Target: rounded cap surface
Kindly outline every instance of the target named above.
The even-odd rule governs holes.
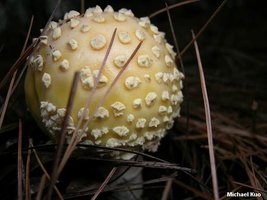
[[[30,111],[36,120],[53,139],[59,133],[66,108],[74,73],[79,70],[80,75],[77,89],[67,128],[69,139],[75,130],[79,120],[85,111],[84,122],[90,118],[92,119],[87,128],[82,131],[81,143],[98,145],[108,147],[125,147],[136,150],[140,148],[144,150],[155,151],[161,139],[165,134],[167,129],[171,128],[175,117],[179,116],[180,107],[183,97],[181,90],[183,74],[178,71],[174,61],[175,53],[172,46],[165,41],[164,34],[156,26],[152,25],[147,17],[136,18],[130,10],[122,9],[118,12],[114,12],[110,6],[103,10],[99,6],[87,9],[84,16],[75,11],[71,11],[65,15],[65,20],[51,23],[48,29],[43,31],[42,37],[44,42],[40,42],[34,51],[29,57],[27,63],[29,67],[26,75],[25,86],[26,101]],[[94,87],[95,81],[115,28],[117,28],[116,34],[112,48],[99,81],[96,91],[88,108],[84,107],[88,96]],[[104,103],[94,112],[96,107],[117,75],[123,67],[140,41],[143,41],[142,45],[112,89]],[[129,159],[126,154],[116,154],[117,158]]]

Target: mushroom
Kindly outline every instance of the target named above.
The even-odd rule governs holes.
[[[161,139],[166,134],[166,130],[172,127],[175,117],[179,116],[180,107],[183,97],[181,90],[184,76],[177,68],[175,61],[175,53],[172,46],[166,41],[164,33],[159,31],[157,27],[151,23],[148,17],[136,18],[131,10],[123,9],[116,12],[108,5],[103,11],[98,5],[94,8],[88,8],[83,16],[75,10],[65,14],[64,19],[57,22],[51,22],[47,29],[43,31],[39,44],[29,57],[27,62],[28,68],[25,81],[25,93],[27,106],[38,123],[54,140],[59,132],[66,111],[66,107],[74,73],[79,70],[80,76],[76,94],[67,127],[68,139],[72,135],[83,112],[87,112],[84,119],[93,118],[82,135],[80,143],[110,147],[119,147],[140,150],[156,151]],[[116,27],[117,31],[112,48],[102,73],[94,95],[88,108],[84,107],[88,96],[94,87],[95,80],[108,47],[112,33]],[[143,41],[140,48],[114,86],[105,102],[94,112],[95,108],[106,92],[109,86],[120,71],[140,41]],[[126,159],[132,158],[133,154],[121,153],[116,152],[113,156],[117,158]]]

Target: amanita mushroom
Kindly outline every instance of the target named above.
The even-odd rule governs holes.
[[[122,9],[115,13],[111,6],[107,6],[104,11],[97,5],[96,7],[87,9],[83,16],[75,10],[65,14],[63,21],[51,22],[47,30],[43,30],[39,45],[28,58],[28,69],[25,82],[26,101],[29,109],[35,119],[46,131],[51,137],[55,139],[61,128],[62,121],[64,116],[72,82],[75,71],[80,71],[80,78],[75,98],[67,128],[69,137],[73,134],[82,112],[86,109],[87,115],[83,120],[93,117],[81,139],[81,143],[109,147],[119,147],[155,151],[162,137],[166,134],[166,130],[172,127],[175,117],[179,116],[180,107],[183,97],[181,90],[183,74],[178,71],[174,61],[175,55],[173,48],[164,38],[164,33],[159,31],[157,27],[151,23],[148,17],[136,18],[131,10]],[[117,31],[112,48],[89,108],[84,108],[86,100],[94,85],[94,81],[98,73],[113,32],[116,27]],[[108,97],[101,107],[91,116],[98,103],[103,97],[108,87],[120,71],[140,41],[144,41],[120,78],[116,83]],[[133,155],[123,153],[117,154],[115,158],[130,159]]]

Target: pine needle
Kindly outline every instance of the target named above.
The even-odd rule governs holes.
[[[199,51],[197,42],[193,31],[192,30],[192,35],[194,43],[196,54],[198,65],[199,70],[201,87],[203,96],[205,111],[207,127],[207,132],[209,151],[210,163],[212,179],[213,188],[214,198],[215,200],[219,200],[219,192],[217,178],[216,167],[214,151],[213,138],[213,137],[210,112],[209,101],[206,87],[205,78],[202,65]]]

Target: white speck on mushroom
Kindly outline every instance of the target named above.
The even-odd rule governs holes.
[[[93,12],[94,8],[88,8],[85,12],[84,17],[88,18],[92,16],[93,16]]]
[[[94,116],[94,118],[102,119],[107,118],[109,117],[109,113],[108,110],[103,107],[99,107],[95,113]]]
[[[123,14],[129,17],[134,17],[134,15],[132,11],[133,10],[123,8],[118,11],[118,12]]]
[[[145,81],[150,82],[151,80],[151,78],[149,74],[144,74],[144,77]]]
[[[83,24],[80,29],[80,31],[84,33],[88,32],[88,31],[92,28],[88,25]]]
[[[164,124],[165,123],[170,121],[170,118],[168,116],[164,116],[163,119]]]
[[[98,5],[93,9],[93,13],[103,13],[103,12],[102,8]]]
[[[46,45],[47,45],[48,41],[48,37],[44,35],[39,37],[40,41],[41,44]]]
[[[58,50],[54,50],[52,53],[53,62],[54,60],[55,62],[59,60],[60,59],[62,55],[60,51]]]
[[[65,59],[60,63],[59,68],[63,71],[65,71],[69,69],[70,65],[69,66],[69,61]]]
[[[174,68],[173,71],[174,79],[178,81],[179,81],[184,78],[184,77],[183,73],[179,72],[177,68]]]
[[[44,73],[42,77],[42,81],[44,84],[47,89],[51,84],[51,78],[50,74],[46,73]]]
[[[161,123],[160,122],[157,118],[153,117],[150,121],[148,125],[148,127],[159,127],[157,126]]]
[[[74,39],[70,39],[68,43],[68,45],[72,50],[76,50],[78,47],[78,42]]]
[[[167,107],[165,106],[161,106],[163,105],[159,106],[159,111],[158,109],[159,114],[165,114],[167,111]]]
[[[154,92],[150,92],[150,94],[149,92],[145,98],[145,101],[147,106],[151,106],[155,101],[157,97],[157,94]]]
[[[56,106],[51,103],[50,103],[46,101],[41,101],[40,104],[40,109],[43,110],[47,111],[49,114],[52,113],[54,113],[56,110]]]
[[[62,119],[64,117],[66,113],[66,109],[64,108],[59,108],[61,109],[57,109],[57,113]]]
[[[158,44],[161,44],[164,40],[164,33],[163,32],[159,32],[159,34],[154,34],[153,36],[155,40]]]
[[[164,76],[163,72],[159,72],[155,74],[155,78],[158,83],[162,83],[163,79],[162,81],[163,77],[163,74]]]
[[[111,106],[113,110],[113,113],[115,117],[122,116],[123,114],[123,110],[127,109],[126,108],[126,106],[120,102],[116,101],[118,102],[113,103]]]
[[[145,33],[141,30],[137,29],[135,33],[136,36],[138,40],[143,41],[145,38]]]
[[[106,143],[106,147],[114,148],[115,147],[120,146],[120,144],[118,140],[114,138],[109,138]]]
[[[121,43],[126,44],[130,42],[131,40],[131,39],[128,32],[122,31],[123,32],[119,32],[118,35],[119,39]]]
[[[171,101],[172,105],[177,105],[177,103],[181,103],[183,100],[183,95],[181,91],[179,91],[176,95],[172,94],[174,95],[171,95]]]
[[[150,55],[139,55],[137,59],[138,66],[141,67],[147,68],[150,67],[153,60],[148,56]]]
[[[137,134],[136,133],[132,133],[129,138],[129,142],[130,141],[136,140],[137,136]]]
[[[153,46],[151,49],[153,54],[158,58],[159,58],[161,53],[161,49],[157,46]]]
[[[141,19],[140,17],[139,25],[144,28],[146,28],[150,26],[150,19],[147,17],[142,17]]]
[[[97,139],[101,137],[105,134],[106,134],[103,130],[96,128],[97,129],[92,129],[91,134],[95,139]]]
[[[174,75],[171,73],[169,73],[169,78],[170,82],[173,82],[174,80]]]
[[[178,91],[178,87],[174,84],[172,86],[172,92],[174,93]]]
[[[134,144],[135,145],[144,145],[145,141],[145,140],[144,136],[141,136],[137,138]]]
[[[57,27],[53,29],[52,34],[52,38],[56,40],[57,39],[61,37],[62,33],[61,28],[59,27]]]
[[[145,127],[146,119],[144,118],[139,118],[136,123],[136,128],[144,128]]]
[[[79,20],[75,19],[71,19],[69,23],[71,29],[72,29],[78,26],[80,22]]]
[[[125,85],[127,89],[133,89],[139,87],[140,83],[141,85],[141,81],[138,77],[132,76],[128,76],[130,77],[127,77],[125,81]]]
[[[126,55],[119,55],[115,57],[113,61],[113,63],[114,63],[116,67],[121,68],[124,66],[127,60],[127,59]]]
[[[104,73],[102,73],[99,80],[97,87],[102,87],[106,85],[108,81],[108,78],[104,75],[102,74]],[[93,73],[94,78],[97,78],[99,71],[100,70],[94,70]]]
[[[166,129],[168,130],[172,128],[174,123],[174,121],[175,120],[171,119],[166,123]]]
[[[150,30],[155,34],[158,34],[159,32],[157,27],[151,24],[150,26]]]
[[[89,118],[89,109],[87,108],[86,110],[83,106],[78,112],[77,116],[78,116],[79,119],[81,119],[84,114],[83,120],[88,120]]]
[[[163,79],[162,79],[164,83],[167,83],[170,77],[169,73],[164,73],[163,75]]]
[[[80,79],[84,88],[86,89],[90,89],[94,87],[94,81],[92,73],[91,74],[91,69],[87,66],[83,67],[80,71]]]
[[[171,55],[165,55],[165,58],[164,58],[166,66],[169,67],[171,67],[172,66],[174,62],[170,56]]]
[[[142,104],[142,99],[140,98],[138,98],[134,100],[133,103],[133,108],[138,109],[136,108],[141,108]]]
[[[72,10],[70,11],[64,15],[64,19],[71,19],[80,15],[80,13],[78,11]]]
[[[173,111],[172,106],[169,106],[167,112],[169,114],[171,114]]]
[[[58,27],[58,23],[54,21],[51,21],[48,26],[49,29],[54,29]]]
[[[166,43],[165,46],[168,52],[171,56],[173,58],[175,58],[176,54],[173,49],[173,46],[168,43]]]
[[[100,34],[96,36],[92,39],[91,38],[90,44],[93,49],[98,50],[102,49],[106,44],[107,42],[105,37],[101,34]]]
[[[119,22],[123,22],[127,20],[126,19],[125,15],[119,12],[117,12],[113,14],[114,19]]]
[[[133,114],[129,114],[127,117],[127,122],[129,122],[129,123],[133,122],[133,121],[135,118]]]
[[[148,140],[152,140],[154,137],[154,132],[153,132],[148,131],[144,133],[144,137]]]
[[[170,96],[168,91],[163,91],[162,94],[161,99],[164,101],[166,101],[170,99]]]
[[[104,16],[103,17],[102,13],[94,13],[93,17],[93,21],[94,21],[98,23],[104,23],[106,20]]]
[[[114,9],[112,8],[113,7],[109,5],[105,7],[107,8],[104,9],[104,12],[111,13],[115,12],[114,11]]]
[[[123,136],[127,136],[128,132],[129,134],[129,129],[127,127],[123,126],[116,126],[118,127],[114,127],[112,130],[118,135],[122,137]]]
[[[42,70],[44,65],[44,61],[42,56],[41,55],[37,55],[33,61],[33,66],[35,70],[43,71]]]

